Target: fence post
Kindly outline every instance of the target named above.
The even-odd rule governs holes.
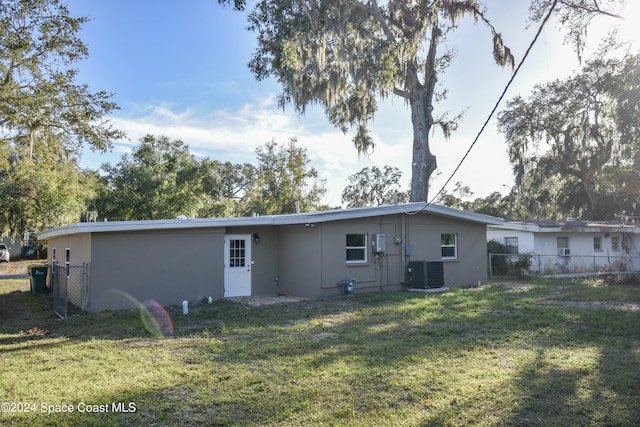
[[[488,258],[489,274],[489,278],[492,278],[492,273],[493,269],[492,268],[492,253],[488,253]]]

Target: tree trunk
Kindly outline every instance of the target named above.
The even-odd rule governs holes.
[[[582,178],[581,181],[582,186],[587,196],[591,210],[591,216],[596,212],[598,205],[597,207],[598,202],[597,197],[596,186],[593,180],[588,178]]]
[[[411,100],[411,114],[413,130],[413,148],[411,189],[410,202],[428,201],[429,187],[429,183],[430,177],[437,167],[436,158],[430,151],[429,144],[429,134],[432,123],[430,122],[431,115],[430,111],[431,107],[426,104],[424,96],[419,96]]]
[[[433,121],[433,100],[437,79],[436,64],[436,51],[441,32],[437,25],[433,25],[431,32],[431,38],[425,65],[425,81],[424,85],[420,83],[417,64],[409,64],[407,68],[407,76],[406,80],[410,97],[409,101],[413,128],[413,149],[411,189],[410,202],[428,201],[430,175],[435,171],[437,166],[436,157],[430,152],[429,143],[429,136]]]

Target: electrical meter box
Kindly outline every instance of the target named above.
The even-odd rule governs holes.
[[[374,253],[385,253],[386,251],[386,241],[385,234],[374,234],[372,244]]]

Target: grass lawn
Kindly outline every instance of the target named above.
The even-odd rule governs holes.
[[[162,338],[153,333],[153,312],[132,311],[74,314],[65,323],[53,315],[51,297],[30,294],[27,280],[0,280],[0,425],[52,425],[291,425],[374,426],[467,425],[639,425],[640,417],[640,285],[604,285],[591,279],[534,282],[515,286],[493,285],[438,294],[400,293],[368,294],[257,306],[226,300],[192,306],[187,316],[179,308],[169,309],[174,335]]]

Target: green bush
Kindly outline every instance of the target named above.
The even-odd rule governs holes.
[[[528,253],[523,254],[519,254],[517,260],[511,264],[517,277],[520,278],[524,277],[531,266],[532,255]]]
[[[608,274],[603,277],[603,281],[605,285],[637,286],[640,285],[640,276],[637,274]]]

